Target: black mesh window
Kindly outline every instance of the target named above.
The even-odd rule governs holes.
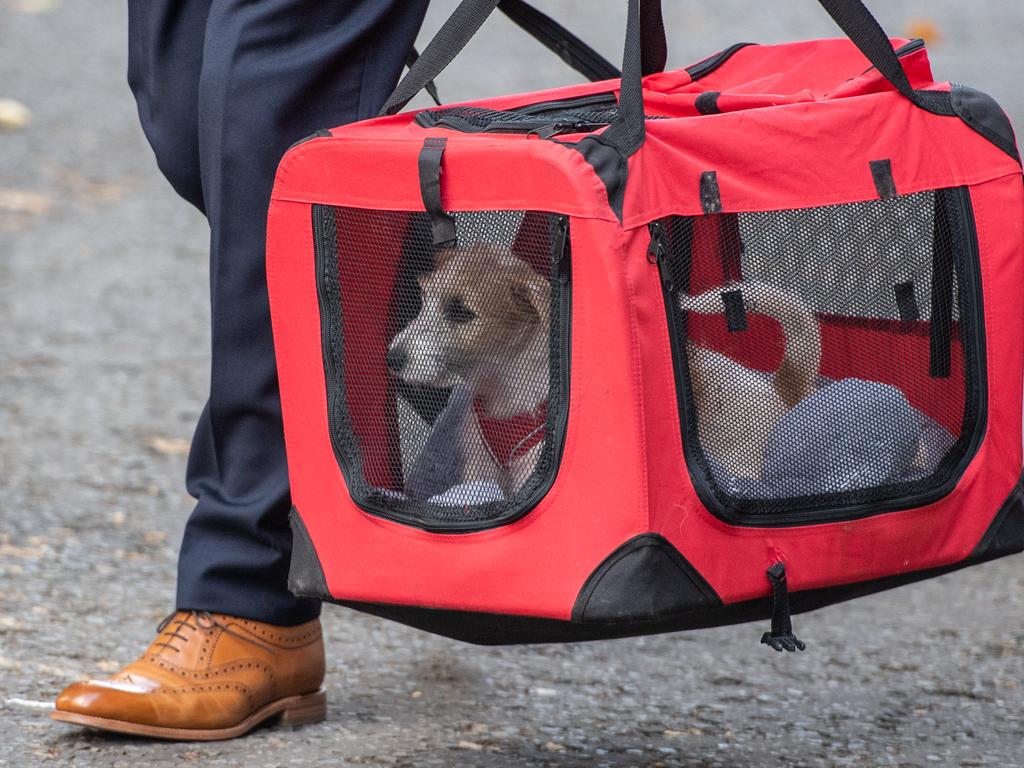
[[[547,213],[515,211],[453,213],[459,240],[453,246],[434,247],[427,214],[314,206],[313,217],[331,439],[354,500],[368,512],[433,530],[476,530],[513,520],[534,506],[553,481],[563,441],[567,408],[570,263],[567,219]]]
[[[651,257],[660,267],[674,348],[685,454],[697,491],[710,508],[728,521],[770,525],[852,517],[927,503],[950,491],[976,448],[984,417],[981,309],[973,216],[966,190],[947,190],[854,204],[785,211],[669,218],[653,223]]]

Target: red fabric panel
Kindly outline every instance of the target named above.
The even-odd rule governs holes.
[[[367,216],[365,212],[338,208],[336,213],[340,294],[342,318],[347,403],[354,433],[360,439],[365,480],[375,486],[397,490],[402,488],[395,394],[385,360],[391,332],[387,308],[391,306],[391,295],[402,256],[402,246],[408,219],[401,216]],[[373,258],[367,258],[366,241],[360,243],[358,232],[372,242]],[[379,382],[387,382],[388,386],[382,387]]]

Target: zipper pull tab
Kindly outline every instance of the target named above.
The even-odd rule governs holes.
[[[669,293],[674,292],[675,288],[672,278],[668,255],[668,245],[663,226],[658,220],[649,224],[651,239],[648,251],[648,262],[657,265],[663,289]]]
[[[569,278],[570,263],[569,234],[569,221],[567,216],[559,216],[556,221],[555,226],[553,252],[556,260],[556,268],[559,279],[563,282],[567,282]]]
[[[768,569],[766,575],[772,587],[773,595],[773,606],[772,627],[770,632],[764,632],[760,642],[779,652],[789,652],[804,651],[807,647],[793,632],[790,610],[785,564],[781,562],[777,562]]]
[[[566,132],[567,128],[571,127],[564,123],[553,123],[533,130],[529,132],[536,135],[540,138],[545,140],[550,139],[559,134]]]

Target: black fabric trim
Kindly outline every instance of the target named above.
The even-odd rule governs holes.
[[[898,193],[893,176],[891,161],[890,159],[870,161],[870,167],[876,190],[880,198],[885,199],[891,199],[897,197]]]
[[[1015,134],[1010,120],[998,103],[989,95],[973,88],[954,82],[951,92],[951,104],[957,115],[969,126],[1011,157],[1018,163],[1021,163],[1021,156],[1017,146]]]
[[[418,160],[419,179],[422,199],[431,222],[433,243],[437,246],[453,245],[457,239],[456,229],[454,217],[443,210],[441,196],[441,164],[447,141],[445,138],[428,138],[424,141]]]
[[[718,69],[732,58],[735,53],[742,49],[757,44],[748,42],[741,42],[735,44],[724,50],[685,69],[693,82],[707,76]]]
[[[737,289],[722,293],[722,298],[725,311],[725,315],[728,331],[732,333],[737,332],[742,332],[748,330],[748,321],[746,309],[741,290]]]
[[[309,597],[325,600],[331,599],[322,567],[311,538],[296,508],[292,507],[289,517],[292,533],[292,547],[287,589],[298,597]]]
[[[637,536],[616,549],[589,577],[576,600],[572,613],[572,621],[580,623],[594,622],[611,623],[656,621],[660,618],[722,604],[718,596],[697,570],[662,536],[652,533]]]
[[[982,562],[1006,556],[1024,552],[1024,475],[1022,475],[971,556],[973,562]]]
[[[534,643],[565,643],[620,638],[732,625],[769,619],[772,615],[772,599],[768,597],[729,605],[713,602],[692,610],[662,615],[653,620],[582,622],[488,613],[461,611],[349,601],[328,600],[343,606],[463,642],[489,646]],[[790,613],[794,615],[933,578],[1002,557],[1024,552],[1024,477],[1022,477],[1004,502],[977,548],[963,561],[951,565],[862,582],[806,591],[789,593]]]
[[[602,135],[589,136],[572,145],[566,144],[582,154],[587,163],[592,167],[606,189],[610,208],[621,224],[623,217],[624,196],[628,175],[628,158],[617,148],[605,142]]]
[[[705,214],[713,214],[720,213],[723,209],[717,174],[715,171],[707,171],[702,174],[700,181],[700,197],[703,210]]]
[[[707,91],[700,94],[695,101],[695,106],[698,112],[702,115],[709,115],[720,114],[720,110],[718,104],[718,99],[721,94],[716,91]]]
[[[901,322],[906,323],[912,323],[920,321],[921,317],[919,308],[915,294],[915,286],[912,280],[894,285],[894,292],[895,297]]]
[[[289,151],[300,145],[317,138],[324,138],[332,136],[330,130],[326,129],[319,129],[313,133],[295,142],[289,147]]]
[[[954,323],[953,319],[955,260],[950,254],[935,246],[933,254],[931,294],[929,367],[929,376],[935,378],[948,378],[951,373],[951,347]],[[934,243],[953,243],[953,217],[949,208],[951,204],[945,193],[936,193],[935,204],[935,232]]]

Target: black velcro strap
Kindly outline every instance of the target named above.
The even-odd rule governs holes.
[[[718,106],[718,99],[721,92],[707,91],[700,94],[697,98],[695,104],[697,111],[702,115],[708,115],[719,114],[720,110]]]
[[[742,332],[748,330],[748,322],[746,310],[741,290],[737,289],[721,293],[725,311],[725,315],[729,332]]]
[[[700,182],[700,196],[703,209],[705,214],[711,214],[720,213],[723,209],[718,181],[716,172],[712,171],[707,171],[702,174]]]
[[[454,218],[443,210],[441,198],[441,164],[447,141],[445,138],[426,138],[419,155],[418,166],[422,200],[431,222],[433,242],[435,246],[445,246],[454,244],[457,238]]]
[[[915,287],[913,281],[907,281],[894,285],[894,291],[895,297],[901,321],[905,323],[915,322],[920,320],[920,312],[915,293]]]
[[[870,166],[876,189],[880,198],[885,199],[891,199],[898,196],[897,190],[893,176],[891,161],[890,159],[871,161]]]

